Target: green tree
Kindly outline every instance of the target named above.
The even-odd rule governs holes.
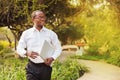
[[[59,27],[56,31],[56,34],[57,32],[60,39],[61,40],[63,45],[68,44],[74,44],[74,41],[79,39],[83,37],[84,35],[84,26],[83,26],[80,24],[68,22],[67,24],[64,24]]]
[[[39,10],[43,10],[46,14],[48,18],[47,21],[48,25],[54,30],[60,25],[64,22],[64,18],[63,17],[69,16],[76,12],[77,10],[77,9],[69,7],[67,3],[67,0],[61,1],[63,0],[46,0],[41,2],[41,0],[0,0],[0,10],[1,8],[0,12],[1,16],[0,14],[0,26],[8,26],[12,31],[12,32],[18,41],[20,36],[22,32],[22,31],[32,26],[32,23],[30,17],[32,11],[39,9]]]
[[[92,48],[94,49],[91,51],[94,51],[98,53],[111,53],[117,50],[119,50],[119,45],[120,45],[118,41],[119,39],[119,35],[118,35],[120,31],[119,30],[119,20],[117,18],[118,14],[116,14],[116,10],[111,10],[112,5],[111,7],[109,3],[110,2],[102,2],[93,4],[88,3],[87,7],[86,5],[86,10],[82,13],[76,16],[78,19],[75,20],[77,21],[85,26],[84,28],[85,37],[86,38],[88,43],[91,49]],[[115,46],[116,48],[116,49],[114,48]]]

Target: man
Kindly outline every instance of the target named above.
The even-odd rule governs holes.
[[[51,76],[52,69],[51,67],[51,63],[60,55],[61,51],[61,46],[57,36],[56,33],[51,30],[48,29],[44,27],[45,21],[46,21],[46,17],[44,13],[41,11],[37,10],[33,12],[31,16],[32,18],[33,23],[34,23],[33,27],[23,32],[23,33],[19,41],[17,48],[17,53],[22,57],[28,57],[29,59],[28,63],[26,67],[26,70],[27,80],[50,80]],[[54,47],[55,50],[52,56],[49,57],[44,60],[43,59],[43,58],[39,56],[40,53],[39,52],[43,42],[45,41],[43,40],[45,40]]]

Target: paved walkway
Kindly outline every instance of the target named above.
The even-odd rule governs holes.
[[[89,66],[90,72],[86,73],[81,77],[78,79],[76,80],[120,80],[120,68],[116,66],[109,64],[108,64],[104,62],[95,61],[83,60],[79,60],[80,63],[86,65],[88,68]]]

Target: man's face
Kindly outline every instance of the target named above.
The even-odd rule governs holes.
[[[38,26],[43,26],[45,23],[46,18],[43,12],[36,12],[36,15],[33,19],[34,24]]]

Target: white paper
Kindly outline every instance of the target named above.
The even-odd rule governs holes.
[[[45,40],[43,44],[42,48],[40,52],[40,56],[43,60],[47,58],[52,57],[53,54],[55,50],[52,46],[51,44],[50,44]]]
[[[51,57],[53,55],[54,51],[54,49],[51,44],[49,44],[45,39],[41,44],[41,46],[33,49],[32,51],[39,53],[39,57],[38,55],[37,58],[34,59],[30,57],[28,57],[32,62],[37,63],[43,63],[45,59]],[[38,50],[39,50],[39,51],[38,52]]]

